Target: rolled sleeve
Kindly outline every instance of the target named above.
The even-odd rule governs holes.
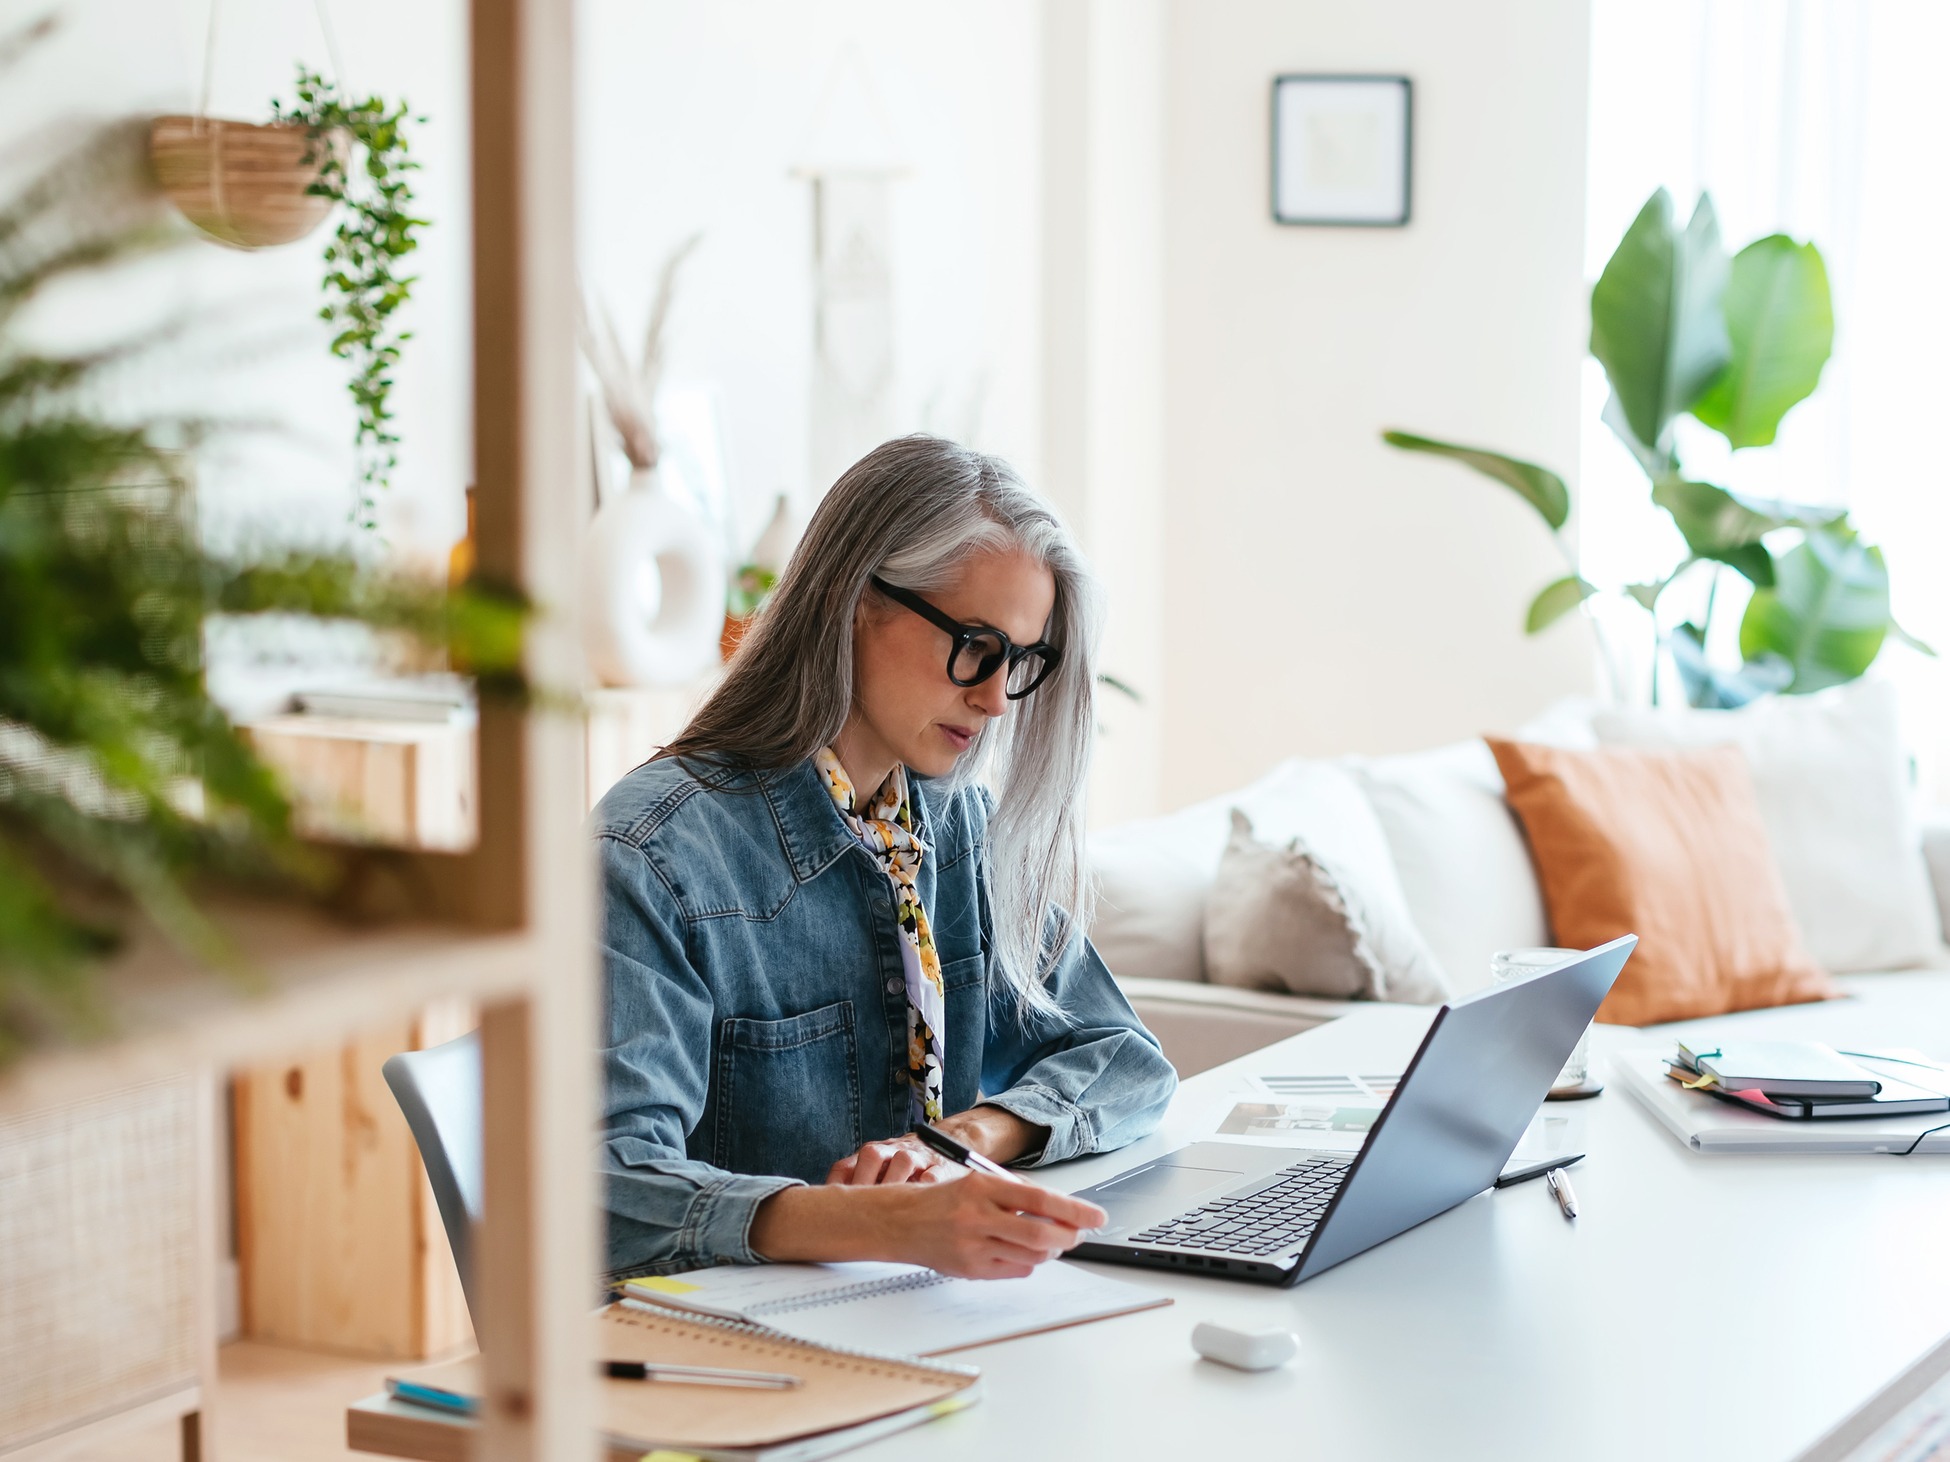
[[[995,1010],[991,1018],[992,1041],[984,1063],[983,1100],[1049,1131],[1041,1152],[1021,1160],[1019,1166],[1039,1166],[1121,1147],[1149,1133],[1161,1118],[1177,1086],[1176,1072],[1123,996],[1089,940],[1076,938],[1050,977],[1048,987],[1060,1010],[1059,1016],[1032,1015],[1026,1020],[1013,1008]],[[1014,997],[1003,991],[996,1000],[1013,1005]]]
[[[605,1143],[604,1181],[609,1233],[606,1272],[611,1280],[629,1274],[678,1272],[717,1264],[765,1262],[751,1247],[750,1234],[759,1204],[778,1191],[803,1184],[792,1178],[733,1174],[700,1162],[658,1155],[654,1146],[638,1138],[617,1138]]]

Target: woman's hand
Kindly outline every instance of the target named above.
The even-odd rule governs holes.
[[[964,1170],[930,1150],[909,1133],[897,1137],[869,1143],[835,1163],[827,1176],[827,1184],[861,1186],[906,1183],[937,1183],[960,1177]],[[995,1162],[1006,1163],[1041,1148],[1048,1138],[1048,1129],[1031,1124],[1000,1107],[983,1104],[947,1117],[935,1125],[942,1131]]]
[[[962,1175],[963,1170],[927,1148],[910,1134],[868,1143],[832,1165],[826,1180],[831,1185],[864,1186],[909,1183],[936,1183],[950,1181]]]
[[[1035,1266],[1074,1248],[1085,1230],[1104,1224],[1107,1216],[1095,1205],[1028,1182],[969,1171],[953,1182],[908,1182],[868,1187],[841,1185],[786,1188],[761,1202],[748,1235],[753,1251],[773,1261],[883,1260],[926,1265],[946,1274],[972,1278],[1013,1278],[1028,1275]]]
[[[1080,1242],[1083,1231],[1105,1223],[1107,1215],[1095,1205],[1030,1183],[979,1172],[967,1172],[959,1181],[905,1193],[907,1212],[898,1217],[897,1250],[902,1261],[929,1266],[944,1274],[981,1279],[1019,1278],[1030,1274],[1037,1265],[1066,1253]]]

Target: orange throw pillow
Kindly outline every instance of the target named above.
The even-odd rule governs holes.
[[[1511,805],[1528,834],[1556,944],[1584,949],[1631,932],[1641,941],[1596,1017],[1602,1022],[1641,1025],[1835,997],[1842,993],[1807,954],[1766,835],[1745,757],[1736,745],[1681,751],[1571,750],[1489,738]]]

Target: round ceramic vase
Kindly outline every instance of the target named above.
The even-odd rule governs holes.
[[[667,687],[690,683],[718,658],[725,606],[726,567],[723,550],[700,514],[665,491],[655,472],[639,470],[625,491],[609,496],[589,526],[584,540],[582,586],[585,649],[601,683],[614,686]]]

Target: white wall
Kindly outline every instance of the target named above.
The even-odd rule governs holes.
[[[1377,433],[1391,425],[1505,449],[1575,475],[1579,445],[1579,365],[1585,332],[1582,244],[1588,12],[1573,0],[1371,0],[1170,0],[1167,32],[1164,701],[1161,801],[1170,807],[1234,785],[1285,755],[1410,749],[1513,725],[1557,696],[1590,688],[1592,649],[1582,622],[1526,639],[1521,618],[1534,591],[1564,570],[1534,514],[1510,494],[1455,467],[1386,449]],[[1269,80],[1282,70],[1407,73],[1415,82],[1413,223],[1401,230],[1277,227],[1267,216]]]
[[[195,322],[169,376],[145,384],[161,403],[277,428],[224,441],[199,464],[198,500],[217,535],[277,534],[317,540],[345,536],[352,497],[352,411],[345,389],[347,366],[327,353],[328,330],[316,317],[326,227],[302,242],[246,253],[205,241],[133,274],[104,303],[97,286],[59,296],[33,322],[43,338],[70,343],[117,337],[141,324],[171,318]],[[333,0],[329,8],[351,90],[404,98],[429,119],[411,134],[423,170],[414,177],[421,215],[431,221],[410,267],[421,279],[400,318],[415,334],[396,373],[394,407],[403,441],[394,492],[381,502],[381,528],[395,551],[440,562],[464,526],[464,490],[471,476],[469,268],[464,4],[460,1]],[[61,23],[53,38],[29,52],[0,85],[0,147],[8,178],[18,178],[94,123],[194,109],[203,82],[208,0],[71,0],[55,9]],[[229,3],[221,10],[211,85],[211,114],[264,121],[274,95],[288,98],[296,60],[331,73],[311,6]],[[13,7],[8,30],[45,7]]]
[[[1047,0],[1044,7],[1043,212],[1044,264],[1045,486],[1080,536],[1103,584],[1106,614],[1099,667],[1137,695],[1102,693],[1089,808],[1092,824],[1106,825],[1158,811],[1166,691],[1161,589],[1165,552],[1164,250],[1165,0]]]
[[[936,0],[729,0],[583,0],[580,35],[580,246],[586,278],[633,347],[647,317],[656,269],[675,243],[701,229],[705,240],[685,266],[668,332],[666,382],[711,387],[717,395],[741,549],[758,533],[774,493],[788,491],[806,508],[829,483],[808,481],[808,405],[813,319],[810,188],[791,173],[814,149],[904,166],[893,200],[897,430],[931,429],[1007,456],[1035,482],[1041,471],[1039,9],[1034,0],[973,4]]]

